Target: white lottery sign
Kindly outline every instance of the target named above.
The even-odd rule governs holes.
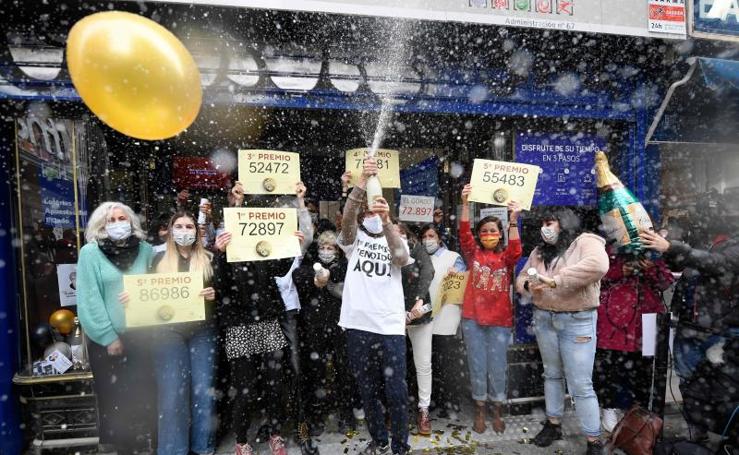
[[[407,195],[401,195],[401,198],[399,210],[399,219],[403,221],[414,222],[432,222],[435,199],[435,197]]]

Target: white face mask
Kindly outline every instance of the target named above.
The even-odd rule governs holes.
[[[328,248],[323,248],[325,249],[319,249],[318,253],[318,257],[321,262],[325,264],[329,264],[335,260],[336,256],[336,252],[332,249]]]
[[[184,246],[190,246],[195,243],[196,239],[196,232],[193,230],[184,229],[178,230],[176,229],[172,231],[172,235],[173,239],[177,245]]]
[[[433,239],[423,239],[423,244],[428,254],[431,255],[435,253],[439,248],[440,247],[439,242]]]
[[[105,227],[108,236],[111,240],[116,241],[124,240],[130,237],[132,230],[130,221],[120,221],[118,222],[108,223]]]
[[[371,215],[365,217],[362,224],[365,229],[369,232],[373,234],[379,234],[383,232],[382,220],[379,216],[375,215]]]
[[[545,243],[554,245],[557,242],[559,234],[559,230],[545,226],[541,227],[541,236]]]

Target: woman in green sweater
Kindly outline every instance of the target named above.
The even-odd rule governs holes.
[[[130,207],[118,202],[103,202],[91,215],[86,230],[87,244],[81,249],[77,266],[77,303],[80,322],[89,340],[88,347],[91,368],[94,375],[94,390],[97,397],[99,417],[99,438],[101,449],[106,452],[116,450],[119,455],[133,453],[137,434],[132,425],[148,420],[143,416],[139,416],[134,406],[139,400],[139,391],[133,389],[137,379],[132,365],[142,366],[146,358],[146,349],[136,337],[125,333],[126,326],[124,308],[120,301],[123,288],[123,274],[146,274],[153,258],[152,247],[144,241],[145,235],[139,220]]]

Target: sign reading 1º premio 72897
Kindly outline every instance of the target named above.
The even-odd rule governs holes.
[[[301,254],[299,239],[294,235],[298,227],[296,209],[266,208],[224,208],[224,220],[225,230],[232,234],[232,239],[226,248],[227,262],[257,261],[277,259],[300,256]]]

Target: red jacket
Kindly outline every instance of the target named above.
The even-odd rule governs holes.
[[[510,289],[514,266],[522,254],[521,239],[510,240],[506,249],[501,252],[497,252],[483,249],[476,241],[472,233],[470,222],[460,222],[460,241],[462,253],[470,271],[470,275],[465,292],[462,314],[462,318],[475,320],[479,325],[492,326],[513,327],[513,309],[510,297]]]
[[[662,292],[670,286],[674,280],[673,276],[663,260],[656,260],[653,267],[639,271],[637,275],[624,276],[622,267],[631,257],[616,255],[609,248],[610,262],[610,269],[601,281],[601,292],[597,326],[597,348],[631,352],[641,351],[642,345],[642,313],[661,313],[665,311],[662,301]]]

